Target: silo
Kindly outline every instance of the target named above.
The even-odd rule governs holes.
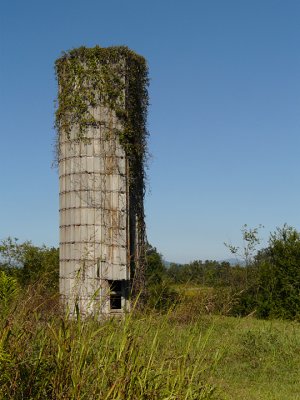
[[[148,83],[147,66],[144,58],[125,47],[102,48],[97,46],[93,48],[83,47],[66,52],[56,62],[56,71],[58,82],[58,96],[56,116],[60,190],[60,292],[65,305],[71,314],[79,311],[83,314],[96,313],[120,313],[129,308],[130,304],[129,299],[132,292],[143,292],[144,274],[145,230],[143,200],[144,194],[144,170],[146,154],[146,118],[148,101],[147,88]]]

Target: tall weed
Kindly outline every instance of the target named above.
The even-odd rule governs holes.
[[[122,319],[111,319],[104,321],[96,317],[75,320],[63,315],[59,308],[58,299],[41,296],[42,291],[32,288],[25,293],[20,294],[18,301],[0,321],[0,398],[17,400],[26,399],[99,399],[116,400],[127,399],[136,400],[141,399],[150,400],[209,399],[218,398],[215,386],[207,382],[207,372],[215,367],[215,360],[211,364],[206,362],[206,352],[207,334],[201,334],[196,325],[191,325],[190,329],[181,330],[170,321],[168,314],[162,315],[151,313],[147,315],[136,312],[127,315]]]

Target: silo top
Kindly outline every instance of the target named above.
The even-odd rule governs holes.
[[[90,110],[102,104],[114,111],[121,124],[122,128],[119,133],[121,144],[129,151],[140,157],[146,152],[146,138],[147,134],[146,121],[148,102],[148,67],[145,59],[125,46],[103,48],[96,46],[92,48],[82,47],[65,52],[55,63],[56,75],[59,83],[58,106],[56,113],[56,127],[58,132],[63,131],[69,135],[73,126],[77,126],[79,134],[78,139],[84,138],[84,134],[88,127],[98,125]]]

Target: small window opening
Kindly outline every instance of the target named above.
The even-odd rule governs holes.
[[[111,281],[110,284],[110,309],[113,310],[118,310],[122,309],[122,282],[120,281]]]

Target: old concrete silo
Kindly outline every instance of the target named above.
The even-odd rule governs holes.
[[[143,290],[144,274],[144,247],[145,231],[143,206],[144,188],[144,169],[146,146],[146,117],[148,101],[147,92],[148,79],[147,74],[147,66],[144,58],[125,47],[96,48],[78,48],[65,53],[56,61],[56,71],[59,89],[56,116],[56,123],[58,134],[58,148],[60,195],[60,292],[66,306],[72,314],[77,309],[83,314],[96,313],[119,313],[129,308],[129,298],[133,288],[136,293]]]

